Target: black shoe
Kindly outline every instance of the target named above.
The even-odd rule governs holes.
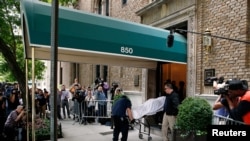
[[[86,121],[82,120],[81,123],[82,124],[86,125]]]
[[[70,119],[71,118],[69,114],[68,118]]]

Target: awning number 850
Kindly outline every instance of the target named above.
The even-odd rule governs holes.
[[[133,48],[125,47],[122,46],[120,52],[121,50],[121,53],[129,54],[133,54]]]

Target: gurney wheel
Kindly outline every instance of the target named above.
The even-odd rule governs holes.
[[[148,138],[148,141],[151,141],[152,139],[152,137],[150,135]]]
[[[139,139],[143,139],[143,135],[141,134],[139,134]]]

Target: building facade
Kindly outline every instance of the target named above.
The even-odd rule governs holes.
[[[92,85],[96,77],[100,77],[107,81],[111,85],[112,82],[118,82],[125,92],[132,93],[143,94],[145,99],[162,95],[162,85],[168,79],[177,82],[177,87],[179,81],[184,81],[186,85],[186,93],[190,96],[197,94],[213,94],[212,86],[204,83],[205,79],[211,76],[223,76],[227,79],[235,78],[244,79],[250,82],[250,43],[250,1],[239,0],[237,1],[220,1],[208,0],[204,1],[192,0],[111,0],[79,0],[78,4],[75,8],[85,11],[130,21],[136,22],[169,30],[173,30],[181,34],[187,38],[188,48],[187,64],[183,65],[165,62],[159,62],[159,66],[154,70],[127,67],[122,64],[119,66],[106,66],[104,61],[99,64],[81,64],[66,62],[59,62],[58,78],[60,83],[69,86],[73,83],[74,78],[78,78],[80,83],[86,86]],[[206,44],[205,39],[206,31],[210,31],[211,36],[211,41]]]
[[[101,78],[108,82],[110,85],[114,82],[117,82],[124,91],[130,92],[138,94],[145,90],[145,86],[146,70],[141,68],[135,68],[123,66],[122,61],[120,66],[111,66],[105,65],[105,62],[100,62],[100,64],[80,64],[68,62],[60,62],[59,67],[60,69],[58,73],[59,74],[58,81],[62,83],[66,84],[66,86],[70,86],[73,82],[74,78],[78,78],[81,84],[87,86],[91,86],[94,82],[97,77]],[[140,21],[140,17],[136,15],[136,11],[148,4],[148,0],[139,0],[132,3],[127,1],[128,2],[122,3],[125,1],[97,0],[84,0],[79,2],[75,8],[88,12],[99,14],[105,16],[109,16],[125,20],[127,20],[139,23]]]

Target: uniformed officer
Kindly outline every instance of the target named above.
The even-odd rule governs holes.
[[[114,123],[115,129],[114,127],[113,134],[113,141],[118,141],[119,135],[121,131],[122,136],[121,141],[127,141],[128,134],[129,128],[129,121],[134,122],[134,121],[131,109],[132,105],[130,100],[124,95],[123,95],[115,102],[112,108],[112,116]]]

